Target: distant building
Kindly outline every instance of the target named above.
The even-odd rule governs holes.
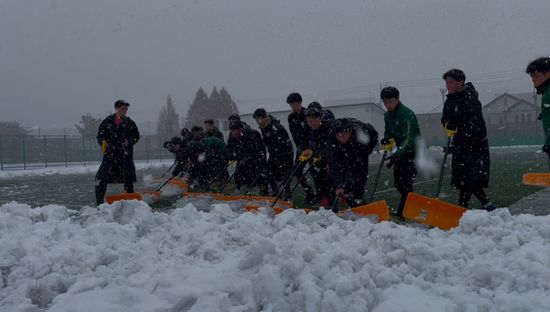
[[[512,94],[506,93],[499,95],[484,106],[482,109],[487,128],[490,146],[517,145],[541,144],[543,138],[542,127],[537,118],[540,112],[540,107],[536,104],[538,100],[535,94],[533,92]],[[441,111],[433,113],[419,114],[417,115],[421,129],[422,137],[426,140],[428,145],[442,145],[446,143],[446,139],[441,124]]]

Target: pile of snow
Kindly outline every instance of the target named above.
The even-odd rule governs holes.
[[[298,210],[288,210],[274,217],[267,213],[243,213],[225,204],[210,204],[207,211],[198,210],[193,202],[169,212],[153,212],[145,203],[134,201],[101,206],[97,208],[85,207],[78,211],[55,205],[34,208],[13,202],[0,206],[0,311],[7,311],[264,311],[550,311],[550,218],[527,215],[511,216],[506,208],[492,212],[472,211],[465,214],[460,227],[447,232],[399,225],[391,222],[373,223],[367,219],[346,221],[327,211],[305,214]]]

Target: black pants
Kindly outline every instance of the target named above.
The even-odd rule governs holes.
[[[104,180],[100,180],[98,184],[98,185],[95,186],[95,191],[96,201],[97,205],[104,203],[104,199],[106,192],[108,183]],[[128,193],[132,193],[134,192],[133,181],[129,180],[131,181],[125,181],[124,186],[124,190]]]
[[[459,200],[459,204],[461,207],[468,208],[469,202],[471,198],[472,194],[473,195],[480,201],[482,206],[483,206],[489,202],[487,196],[482,187],[471,188],[466,186],[465,187],[460,189]]]
[[[398,191],[400,193],[401,197],[397,213],[402,217],[406,199],[408,194],[413,191],[413,182],[417,172],[414,160],[414,158],[401,158],[394,162],[394,170],[393,174],[394,180],[394,185]]]

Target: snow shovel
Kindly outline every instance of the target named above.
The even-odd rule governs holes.
[[[546,187],[550,187],[550,172],[546,173],[527,173],[523,175],[523,183],[526,185],[541,186]],[[550,155],[548,158],[548,163],[549,169],[550,171]]]
[[[376,215],[379,221],[387,221],[390,219],[389,208],[385,200],[381,200],[373,202],[378,183],[384,163],[386,159],[388,152],[392,150],[395,145],[395,140],[390,138],[390,144],[384,147],[384,152],[379,166],[375,178],[372,192],[369,199],[370,203],[363,205],[358,206],[350,209],[352,213],[359,215],[366,216]],[[339,213],[342,216],[350,212],[347,210]]]
[[[158,202],[160,199],[161,193],[161,189],[166,185],[172,180],[176,177],[172,176],[165,181],[154,191],[145,190],[141,191],[141,192],[149,198],[153,202]]]
[[[448,203],[439,199],[447,158],[451,141],[453,136],[457,131],[454,129],[448,129],[446,124],[444,128],[448,138],[440,173],[438,184],[435,196],[435,198],[432,198],[414,193],[412,192],[408,194],[405,204],[403,215],[405,218],[409,219],[445,230],[458,226],[461,218],[467,209],[460,206]]]
[[[127,192],[124,193],[109,195],[105,197],[105,201],[109,204],[111,204],[116,201],[127,200],[142,200],[142,197],[140,193],[135,193],[137,192],[131,193],[126,193]]]
[[[271,205],[272,209],[273,208],[281,197],[284,192],[285,188],[291,183],[292,179],[302,164],[310,158],[310,156],[303,156],[301,155],[295,165],[292,171],[285,181],[281,186],[275,199]],[[298,180],[301,180],[309,171],[309,168],[308,171]],[[297,185],[291,190],[291,194],[292,194]],[[300,181],[297,182],[298,185]]]

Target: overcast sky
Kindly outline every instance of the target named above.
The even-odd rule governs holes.
[[[525,65],[534,58],[550,54],[550,0],[468,0],[454,1],[432,0],[339,1],[255,0],[232,1],[136,0],[0,0],[0,120],[17,120],[28,126],[39,125],[44,128],[72,127],[85,112],[101,117],[110,111],[116,98],[125,98],[131,103],[130,114],[137,122],[155,121],[167,95],[172,96],[179,114],[184,116],[199,86],[209,94],[213,85],[226,87],[243,113],[261,106],[271,111],[286,108],[285,99],[289,92],[296,90],[305,95],[304,101],[367,97],[377,99],[380,84],[393,84],[401,88],[402,101],[418,112],[428,112],[441,103],[440,88],[444,87],[440,74],[453,67],[462,68],[486,101],[501,92],[527,92],[532,90],[530,79],[524,72]]]

